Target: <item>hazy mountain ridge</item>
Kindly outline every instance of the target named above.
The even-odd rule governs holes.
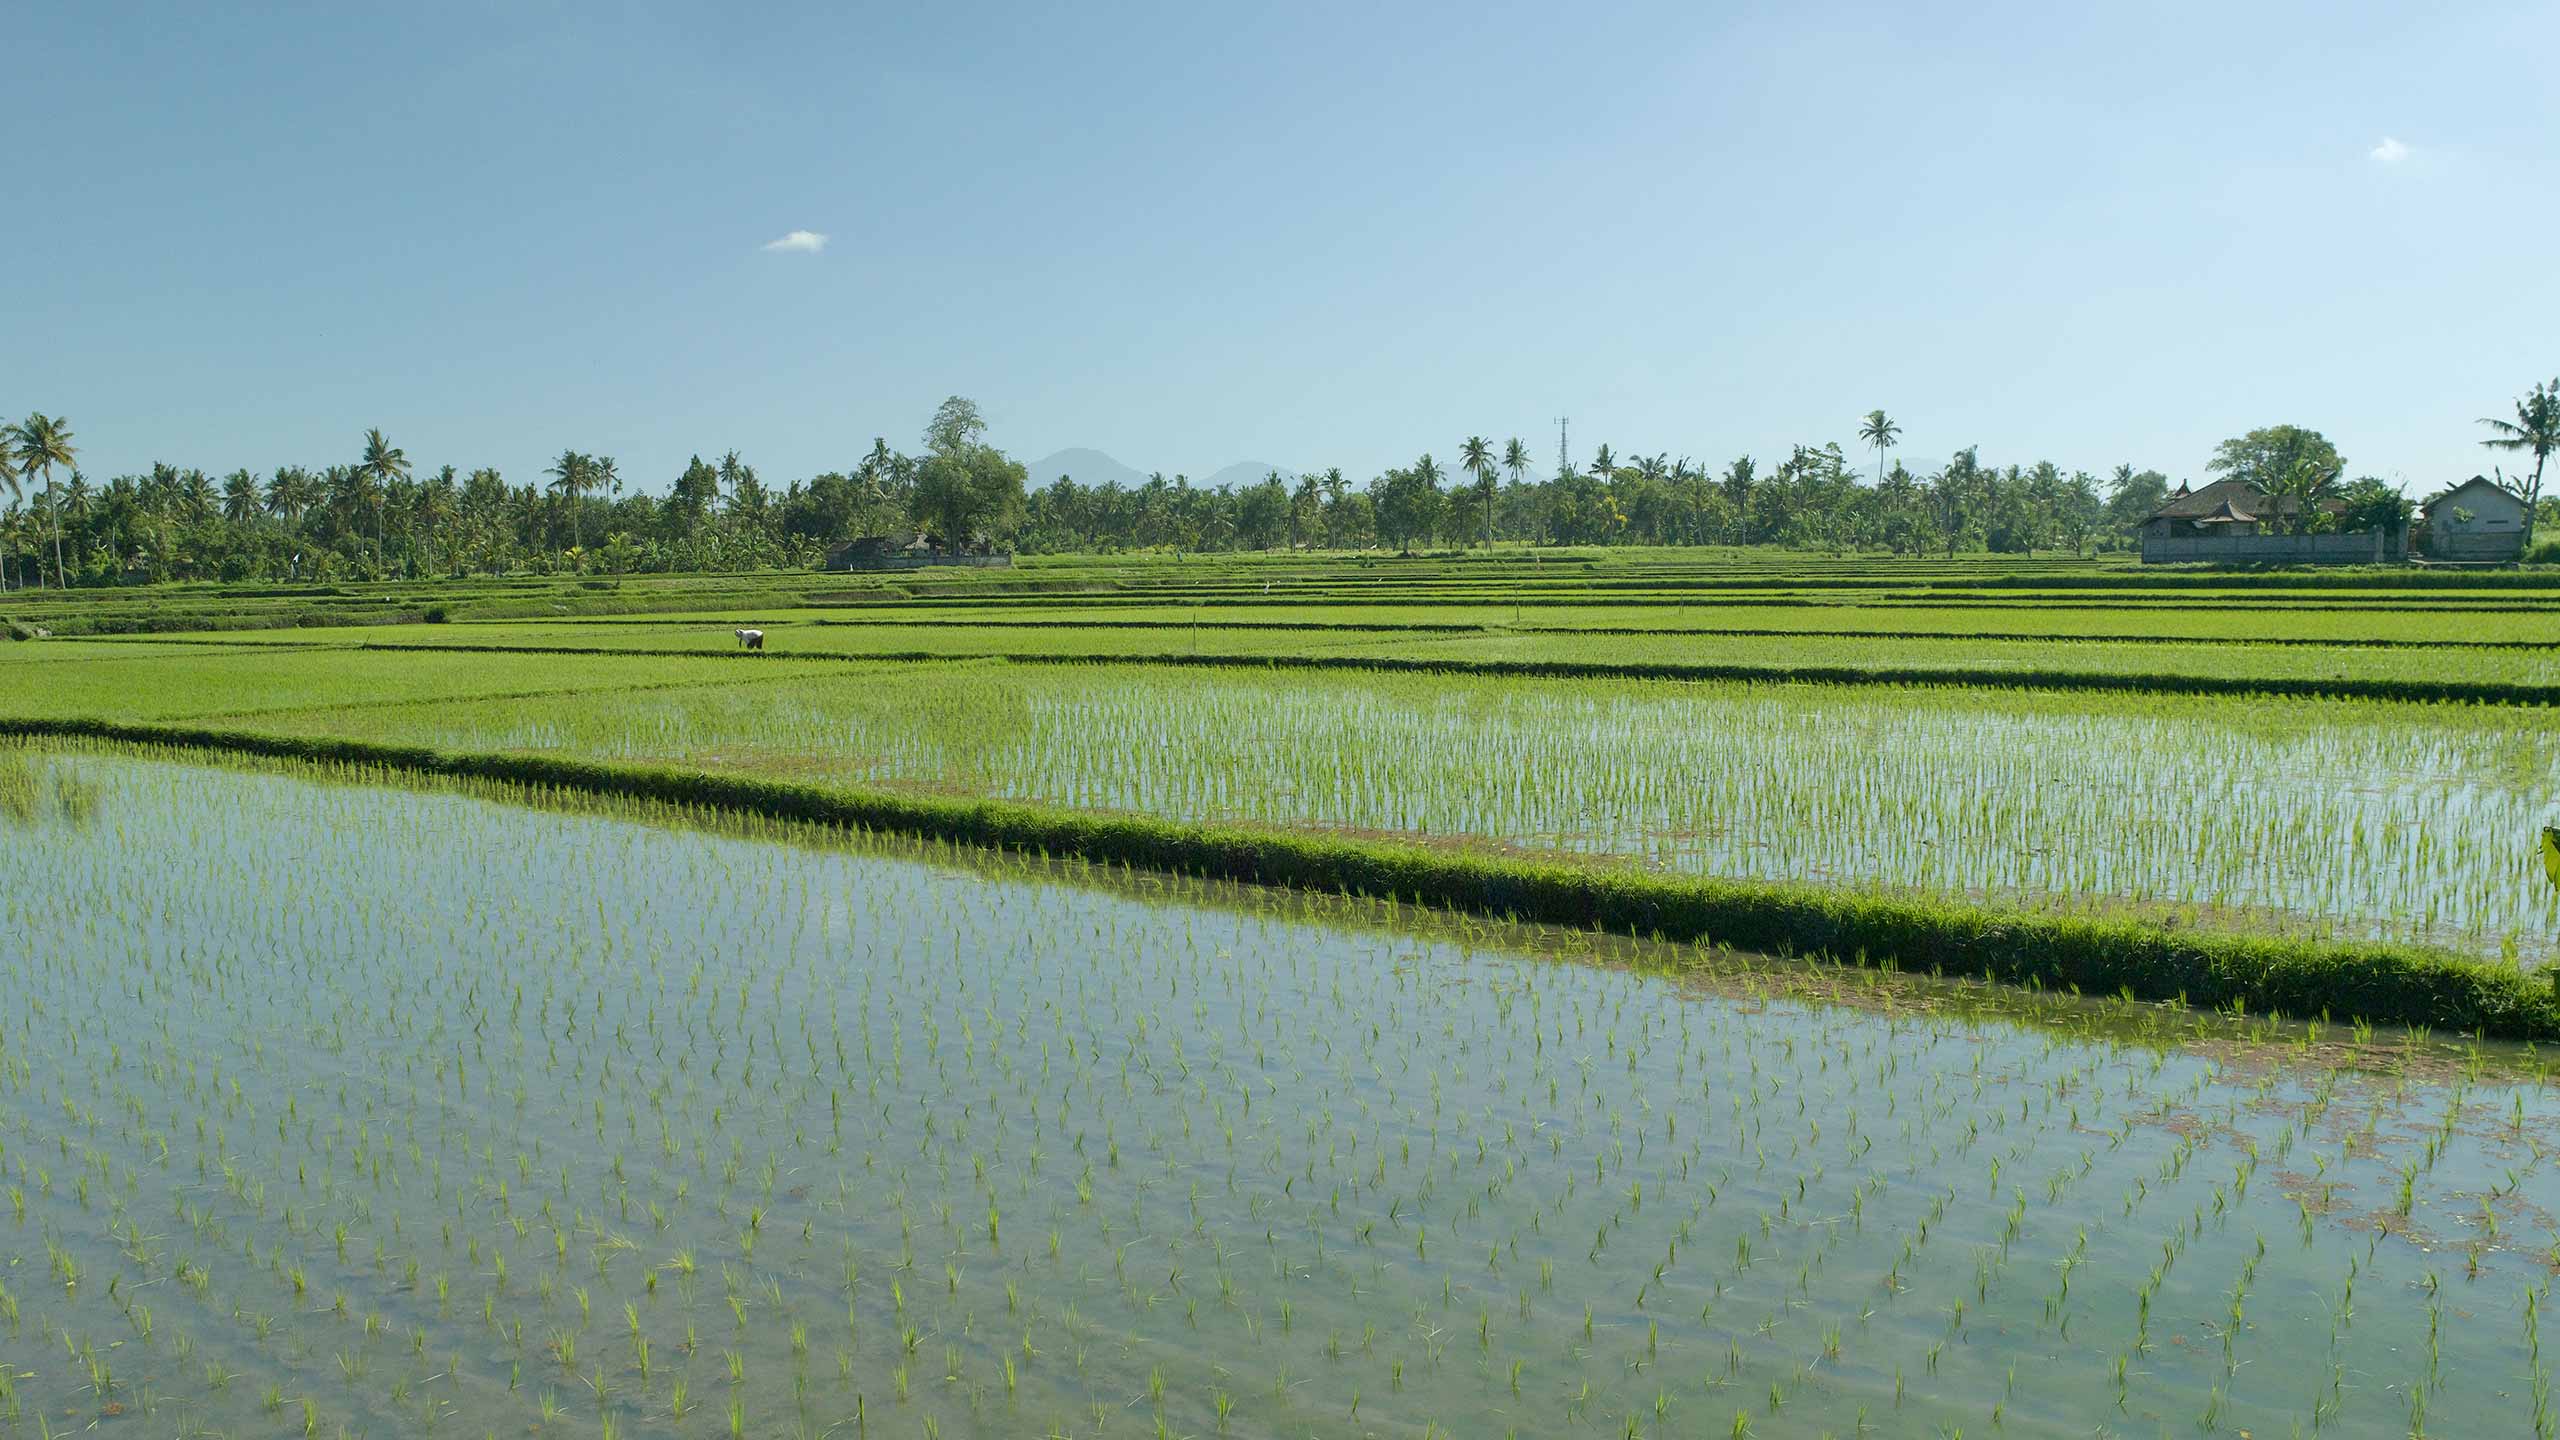
[[[1082,446],[1060,450],[1027,465],[1028,483],[1032,488],[1047,486],[1062,476],[1072,477],[1080,486],[1095,487],[1114,481],[1129,489],[1145,484],[1149,472],[1127,464],[1104,452]],[[1190,482],[1195,488],[1212,489],[1222,485],[1238,487],[1257,483],[1276,470],[1285,481],[1294,481],[1299,473],[1290,468],[1257,462],[1238,462],[1201,476],[1192,476]],[[1169,480],[1180,471],[1167,467],[1163,472]]]

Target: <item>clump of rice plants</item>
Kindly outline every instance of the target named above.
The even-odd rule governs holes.
[[[522,749],[747,771],[786,778],[957,791],[1088,809],[1398,837],[1739,879],[1791,881],[2297,935],[2417,941],[2536,962],[2560,945],[2560,894],[2533,883],[2533,838],[2556,811],[2547,781],[2560,767],[2560,719],[2548,710],[2234,698],[1495,679],[1440,675],[1205,675],[1141,667],[1001,668],[960,665],[716,687],[693,686],[269,717],[260,724],[477,751]]]

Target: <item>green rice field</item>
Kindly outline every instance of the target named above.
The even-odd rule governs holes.
[[[256,712],[260,729],[475,750],[546,752],[722,767],[854,785],[895,785],[1202,821],[1245,821],[1624,861],[1660,870],[1958,893],[2036,906],[2222,917],[2286,930],[2434,941],[2483,953],[2544,955],[2560,932],[2560,895],[2537,883],[2532,849],[2499,839],[2529,834],[2553,802],[2547,779],[2560,764],[2560,718],[2543,711],[2332,702],[2276,707],[2251,702],[1774,687],[1270,673],[1170,674],[1141,667],[863,666],[825,673],[751,666],[756,681]]]
[[[953,577],[765,577],[722,596],[696,580],[552,590],[554,609],[624,600],[635,610],[524,618],[534,600],[450,598],[443,623],[296,626],[57,640],[0,650],[0,676],[40,659],[44,681],[0,690],[0,714],[190,721],[285,735],[621,760],[1209,822],[1238,823],[1730,878],[1801,882],[2286,935],[2406,941],[2535,966],[2560,948],[2560,895],[2537,881],[2533,834],[2560,817],[2560,621],[2538,574],[2227,576],[2060,562],[1776,566],[1615,554],[1390,561],[1068,561]],[[733,629],[763,628],[766,653],[739,655]]]
[[[1730,552],[1501,552],[1428,556],[1071,556],[964,574],[584,577],[1,595],[0,737],[0,1436],[1824,1436],[2555,1435],[2540,1329],[2560,1262],[2560,1104],[2536,1038],[2560,1034],[2560,900],[2535,847],[2560,814],[2560,594],[2539,571],[2216,574],[2065,557],[1945,562]],[[1857,902],[1894,954],[1852,953],[1817,897]],[[1719,923],[1661,932],[1660,906],[1695,901]]]

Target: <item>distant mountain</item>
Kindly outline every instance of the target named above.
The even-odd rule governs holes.
[[[1225,484],[1239,489],[1261,483],[1265,478],[1276,471],[1285,482],[1294,482],[1298,473],[1285,468],[1257,462],[1241,462],[1223,468],[1205,478],[1194,482],[1198,488],[1214,489]]]
[[[1040,488],[1053,483],[1062,476],[1072,477],[1079,485],[1093,488],[1115,480],[1126,488],[1144,484],[1146,473],[1124,464],[1106,453],[1088,448],[1071,448],[1061,450],[1027,466],[1029,487]]]
[[[1089,448],[1072,448],[1059,451],[1026,466],[1029,487],[1037,489],[1052,483],[1062,476],[1072,477],[1080,486],[1095,487],[1114,481],[1131,488],[1144,484],[1149,473],[1128,465],[1104,452]],[[1193,488],[1214,488],[1221,485],[1244,486],[1258,483],[1276,469],[1286,481],[1296,479],[1296,471],[1257,462],[1242,462],[1225,467],[1205,477],[1191,477]],[[1178,472],[1166,470],[1168,479]]]

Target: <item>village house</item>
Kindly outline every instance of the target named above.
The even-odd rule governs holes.
[[[1006,568],[1012,566],[1012,555],[992,550],[984,541],[964,552],[935,548],[928,536],[919,533],[901,536],[869,536],[830,545],[822,553],[820,569],[839,572],[907,570],[939,566]]]
[[[2143,563],[2307,564],[2375,564],[2406,559],[2406,535],[2376,531],[2315,534],[2293,534],[2303,501],[2293,496],[2270,496],[2244,481],[2226,478],[2192,490],[2182,485],[2140,528]],[[2338,501],[2322,501],[2323,509],[2343,509]]]
[[[2526,508],[2522,499],[2486,477],[2476,476],[2424,502],[2420,507],[2426,523],[2425,550],[2430,559],[2450,561],[2513,562],[2521,557],[2524,547]]]

